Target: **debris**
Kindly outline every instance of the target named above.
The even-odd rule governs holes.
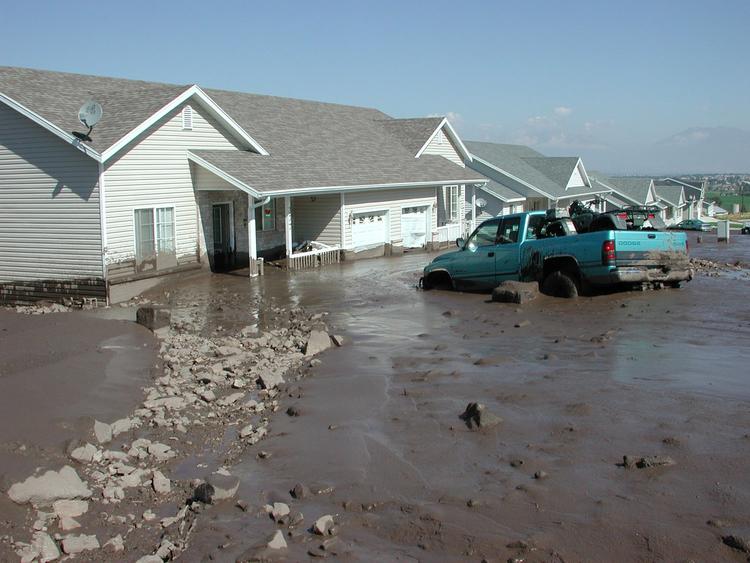
[[[207,483],[200,483],[194,490],[192,500],[196,502],[207,504],[212,504],[213,496],[215,492],[214,488],[211,484]]]
[[[56,544],[46,532],[38,531],[34,533],[31,544],[19,544],[23,547],[17,551],[22,563],[30,563],[33,561],[38,561],[42,563],[57,560],[61,554]]]
[[[240,481],[238,477],[226,474],[216,472],[211,474],[207,480],[208,485],[213,488],[212,499],[215,501],[225,500],[234,497],[239,489]]]
[[[722,540],[724,544],[734,549],[741,551],[745,553],[750,553],[750,535],[744,536],[736,534],[731,534],[722,536]]]
[[[94,433],[97,440],[100,444],[104,444],[110,442],[113,436],[111,425],[95,420],[94,425]]]
[[[470,429],[479,428],[488,428],[497,425],[503,421],[501,418],[487,411],[485,405],[474,402],[468,404],[464,412],[459,416],[466,424]]]
[[[272,372],[267,372],[260,375],[259,377],[264,388],[267,389],[272,389],[284,383],[283,377],[280,373]]]
[[[90,463],[94,458],[98,450],[93,444],[87,443],[85,445],[74,448],[69,454],[71,458],[79,462],[84,463]]]
[[[625,455],[623,458],[622,466],[626,468],[632,468],[636,467],[640,469],[663,466],[671,466],[677,464],[671,457],[667,456],[658,455],[642,457],[637,457]]]
[[[514,327],[517,328],[523,328],[531,325],[533,323],[527,319],[525,320],[524,320],[514,324]]]
[[[78,536],[67,536],[62,541],[62,548],[64,553],[70,555],[77,554],[86,551],[99,549],[100,545],[95,535],[80,535]]]
[[[331,339],[335,346],[340,347],[344,345],[345,344],[345,340],[343,336],[339,335],[331,335]]]
[[[311,493],[309,488],[301,483],[297,483],[290,491],[290,495],[294,498],[300,500],[310,496]]]
[[[171,314],[169,310],[165,309],[148,306],[149,307],[140,307],[136,313],[136,322],[141,325],[147,328],[153,332],[161,328],[168,327],[171,322]]]
[[[267,543],[267,547],[274,550],[283,549],[287,548],[287,543],[281,530],[276,530],[271,539]]]
[[[331,532],[335,525],[333,517],[329,515],[324,515],[316,520],[313,526],[313,530],[316,534],[325,536],[326,535],[332,535]]]
[[[120,552],[125,550],[124,542],[122,536],[119,534],[104,543],[103,548],[107,549],[114,552]]]
[[[320,330],[314,330],[310,332],[305,349],[305,356],[314,356],[330,348],[332,344],[331,339],[328,333]]]
[[[56,501],[52,504],[53,510],[58,518],[67,518],[65,517],[74,518],[83,515],[88,511],[89,503],[83,500],[71,500],[65,499]]]
[[[171,483],[169,479],[160,471],[154,470],[152,478],[152,484],[154,491],[160,494],[166,494],[170,493],[171,489]]]
[[[539,470],[534,473],[534,478],[538,480],[539,480],[543,479],[547,477],[547,473],[546,472],[542,470]]]
[[[271,507],[270,515],[274,521],[278,522],[290,514],[290,509],[288,505],[284,503],[279,502],[275,502]]]
[[[59,499],[85,499],[91,497],[92,492],[80,478],[75,470],[69,466],[65,466],[58,472],[49,470],[39,477],[31,476],[21,483],[14,484],[8,491],[9,498],[18,504],[29,503],[42,506],[49,505]]]
[[[296,417],[300,416],[300,410],[298,406],[294,405],[292,405],[286,410],[286,414],[291,417]]]
[[[493,290],[492,295],[492,301],[497,302],[521,304],[527,303],[537,298],[539,294],[539,286],[537,282],[504,281]]]

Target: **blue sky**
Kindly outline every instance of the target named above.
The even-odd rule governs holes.
[[[396,117],[448,114],[464,138],[529,144],[547,154],[583,154],[588,166],[614,172],[647,172],[661,168],[730,167],[745,153],[733,145],[750,141],[750,48],[746,28],[750,15],[748,0],[617,2],[536,1],[516,2],[361,2],[357,1],[255,2],[160,2],[5,2],[0,21],[0,64],[206,86],[376,107]],[[704,157],[707,142],[715,154],[697,165],[694,156]]]

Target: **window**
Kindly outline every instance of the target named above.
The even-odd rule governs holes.
[[[466,247],[473,251],[482,246],[495,245],[499,222],[497,221],[488,221],[479,226],[474,232],[469,239]]]
[[[261,207],[257,207],[255,210],[256,230],[259,231],[270,231],[275,230],[276,211],[275,206],[275,200],[272,199],[269,203]]]
[[[175,244],[175,234],[174,207],[166,207],[162,208],[134,209],[136,258],[140,262],[161,254],[174,254],[176,249]]]
[[[497,239],[499,244],[509,244],[518,242],[520,225],[520,217],[510,217],[503,220],[499,229]]]
[[[546,222],[546,216],[542,215],[531,215],[528,220],[528,223],[526,235],[526,239],[529,240],[540,238],[542,228]]]
[[[193,111],[191,106],[187,105],[182,109],[182,130],[193,130]]]
[[[459,218],[459,204],[460,202],[459,195],[460,197],[459,186],[455,185],[453,186],[446,186],[447,198],[446,205],[447,219],[451,222],[458,222]]]

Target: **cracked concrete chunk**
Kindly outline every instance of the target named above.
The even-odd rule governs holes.
[[[53,504],[56,500],[67,499],[85,499],[91,497],[92,492],[80,478],[75,470],[69,466],[65,466],[57,472],[49,470],[39,477],[31,476],[24,481],[13,485],[8,491],[9,498],[18,504],[30,503],[43,506]]]

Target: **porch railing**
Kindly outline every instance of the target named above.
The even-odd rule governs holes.
[[[317,244],[321,247],[306,252],[294,253],[287,258],[287,266],[289,270],[299,270],[316,268],[332,264],[339,263],[341,258],[341,250],[337,247],[331,247]]]
[[[437,243],[451,243],[463,236],[463,228],[461,224],[457,223],[451,223],[437,228]]]

